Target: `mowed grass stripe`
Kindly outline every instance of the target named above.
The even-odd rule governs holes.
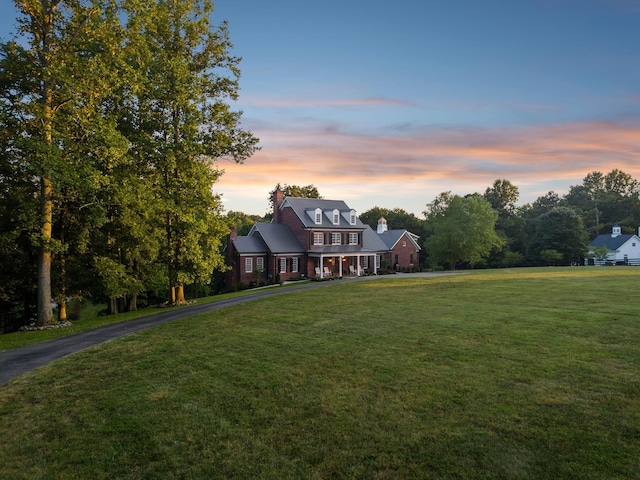
[[[399,277],[359,282],[337,282],[332,286],[257,301],[171,323],[85,351],[22,377],[0,390],[0,478],[333,478],[639,478],[640,426],[640,304],[637,293],[640,268],[550,268],[473,272],[433,279]]]

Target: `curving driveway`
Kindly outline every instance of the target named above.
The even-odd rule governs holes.
[[[0,352],[0,385],[3,385],[20,375],[34,369],[71,354],[107,341],[151,327],[193,315],[271,296],[309,289],[327,285],[335,285],[335,282],[306,282],[301,285],[292,286],[285,289],[273,288],[267,288],[253,294],[206,304],[196,305],[159,313],[133,320],[113,324],[87,331],[15,349]],[[439,276],[443,274],[423,273],[400,274],[404,277],[427,276]],[[386,277],[361,277],[357,280],[363,280]]]

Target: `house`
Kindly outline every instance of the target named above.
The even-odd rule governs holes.
[[[278,189],[274,194],[274,217],[271,223],[256,223],[246,236],[239,236],[232,230],[227,245],[226,254],[227,264],[231,267],[226,276],[227,285],[248,284],[263,281],[271,283],[296,278],[314,277],[327,278],[376,273],[380,267],[381,256],[390,250],[386,244],[370,227],[361,221],[354,210],[350,208],[342,201],[319,199],[287,197]]]
[[[411,271],[419,268],[419,255],[420,247],[418,243],[418,236],[404,229],[396,229],[388,230],[387,220],[383,217],[378,220],[377,229],[377,234],[387,247],[388,251],[382,256],[382,264],[386,264],[394,270]]]
[[[607,263],[635,265],[640,265],[640,237],[635,234],[622,234],[620,225],[614,225],[611,234],[606,234],[598,235],[589,245],[591,254],[596,248],[606,247],[609,251],[605,259],[594,259],[594,265],[603,265]]]

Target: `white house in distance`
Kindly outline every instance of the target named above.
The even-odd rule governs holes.
[[[594,259],[594,265],[603,265],[607,263],[621,263],[629,265],[640,265],[640,237],[635,234],[622,234],[620,225],[614,225],[611,234],[602,234],[597,236],[589,245],[591,252],[597,248],[604,247],[608,248],[609,252],[605,260],[599,259]]]

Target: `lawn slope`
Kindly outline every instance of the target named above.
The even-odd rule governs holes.
[[[391,478],[465,478],[574,479],[638,478],[640,442],[640,303],[637,292],[640,269],[618,268],[559,268],[488,271],[437,278],[396,277],[372,281],[340,282],[327,287],[260,300],[170,323],[77,354],[23,376],[0,389],[0,478],[278,478]]]

